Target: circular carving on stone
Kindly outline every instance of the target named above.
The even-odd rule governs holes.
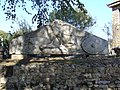
[[[82,43],[81,45],[83,50],[88,53],[91,54],[103,54],[101,52],[107,48],[107,44],[105,40],[102,39],[95,36],[91,36],[87,38],[86,38]]]

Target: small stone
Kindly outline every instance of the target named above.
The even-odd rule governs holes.
[[[0,79],[0,83],[1,83],[5,84],[7,81],[5,77],[1,77]]]
[[[111,88],[107,88],[107,90],[113,90]]]

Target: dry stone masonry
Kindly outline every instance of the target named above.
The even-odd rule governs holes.
[[[0,62],[3,58],[3,53],[4,49],[3,46],[0,46]]]
[[[4,66],[0,66],[0,90],[120,90],[120,59],[118,58],[111,59],[113,58],[95,59],[97,58],[91,59],[90,58],[85,60],[81,59],[77,60],[57,61],[53,61],[37,63],[33,63],[26,65]]]

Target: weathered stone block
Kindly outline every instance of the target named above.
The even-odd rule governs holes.
[[[13,54],[12,56],[11,54],[11,59],[15,59],[18,60],[27,58],[27,55],[17,54]]]
[[[47,54],[45,53],[50,54],[84,54],[86,52],[92,54],[107,54],[107,41],[89,33],[85,31],[77,30],[76,27],[73,26],[60,20],[55,20],[49,25],[43,26],[38,29],[39,30],[33,31],[23,36],[21,36],[12,40],[10,43],[10,54]]]

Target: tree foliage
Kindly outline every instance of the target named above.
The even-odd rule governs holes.
[[[15,20],[17,14],[16,13],[16,9],[20,7],[21,8],[29,14],[30,14],[30,10],[29,12],[26,6],[28,1],[31,1],[32,2],[32,6],[30,7],[34,10],[35,8],[37,11],[36,15],[35,13],[32,19],[33,24],[36,20],[38,24],[41,25],[42,25],[48,22],[49,20],[48,16],[49,12],[49,9],[58,10],[63,10],[61,11],[65,13],[62,14],[65,14],[67,9],[67,8],[71,11],[76,13],[75,7],[76,8],[77,8],[82,12],[85,14],[87,13],[87,11],[84,6],[85,5],[81,3],[80,0],[2,0],[5,2],[2,4],[2,8],[6,15],[6,19],[10,19]]]
[[[7,33],[2,30],[0,30],[0,41],[2,38],[5,44],[7,43],[5,42],[9,42],[12,38],[10,34],[11,33]]]
[[[92,26],[96,23],[95,22],[91,16],[86,13],[88,12],[83,12],[79,9],[75,9],[75,13],[73,10],[72,12],[70,8],[66,8],[66,9],[64,12],[62,9],[58,10],[54,10],[54,11],[50,13],[50,17],[49,17],[51,22],[52,21],[55,19],[59,19],[63,21],[67,22],[75,26],[81,30],[83,30],[88,27]]]
[[[3,53],[3,58],[5,58],[9,57],[9,42],[11,41],[12,37],[10,34],[11,33],[7,33],[2,30],[0,30],[0,46],[3,46],[4,53],[3,51],[2,55]]]
[[[7,39],[7,33],[2,30],[0,30],[0,37],[6,39]]]
[[[15,38],[23,35],[32,31],[32,26],[29,25],[25,19],[21,20],[20,21],[18,20],[16,21],[18,25],[18,30],[17,30],[12,34],[12,38]]]

